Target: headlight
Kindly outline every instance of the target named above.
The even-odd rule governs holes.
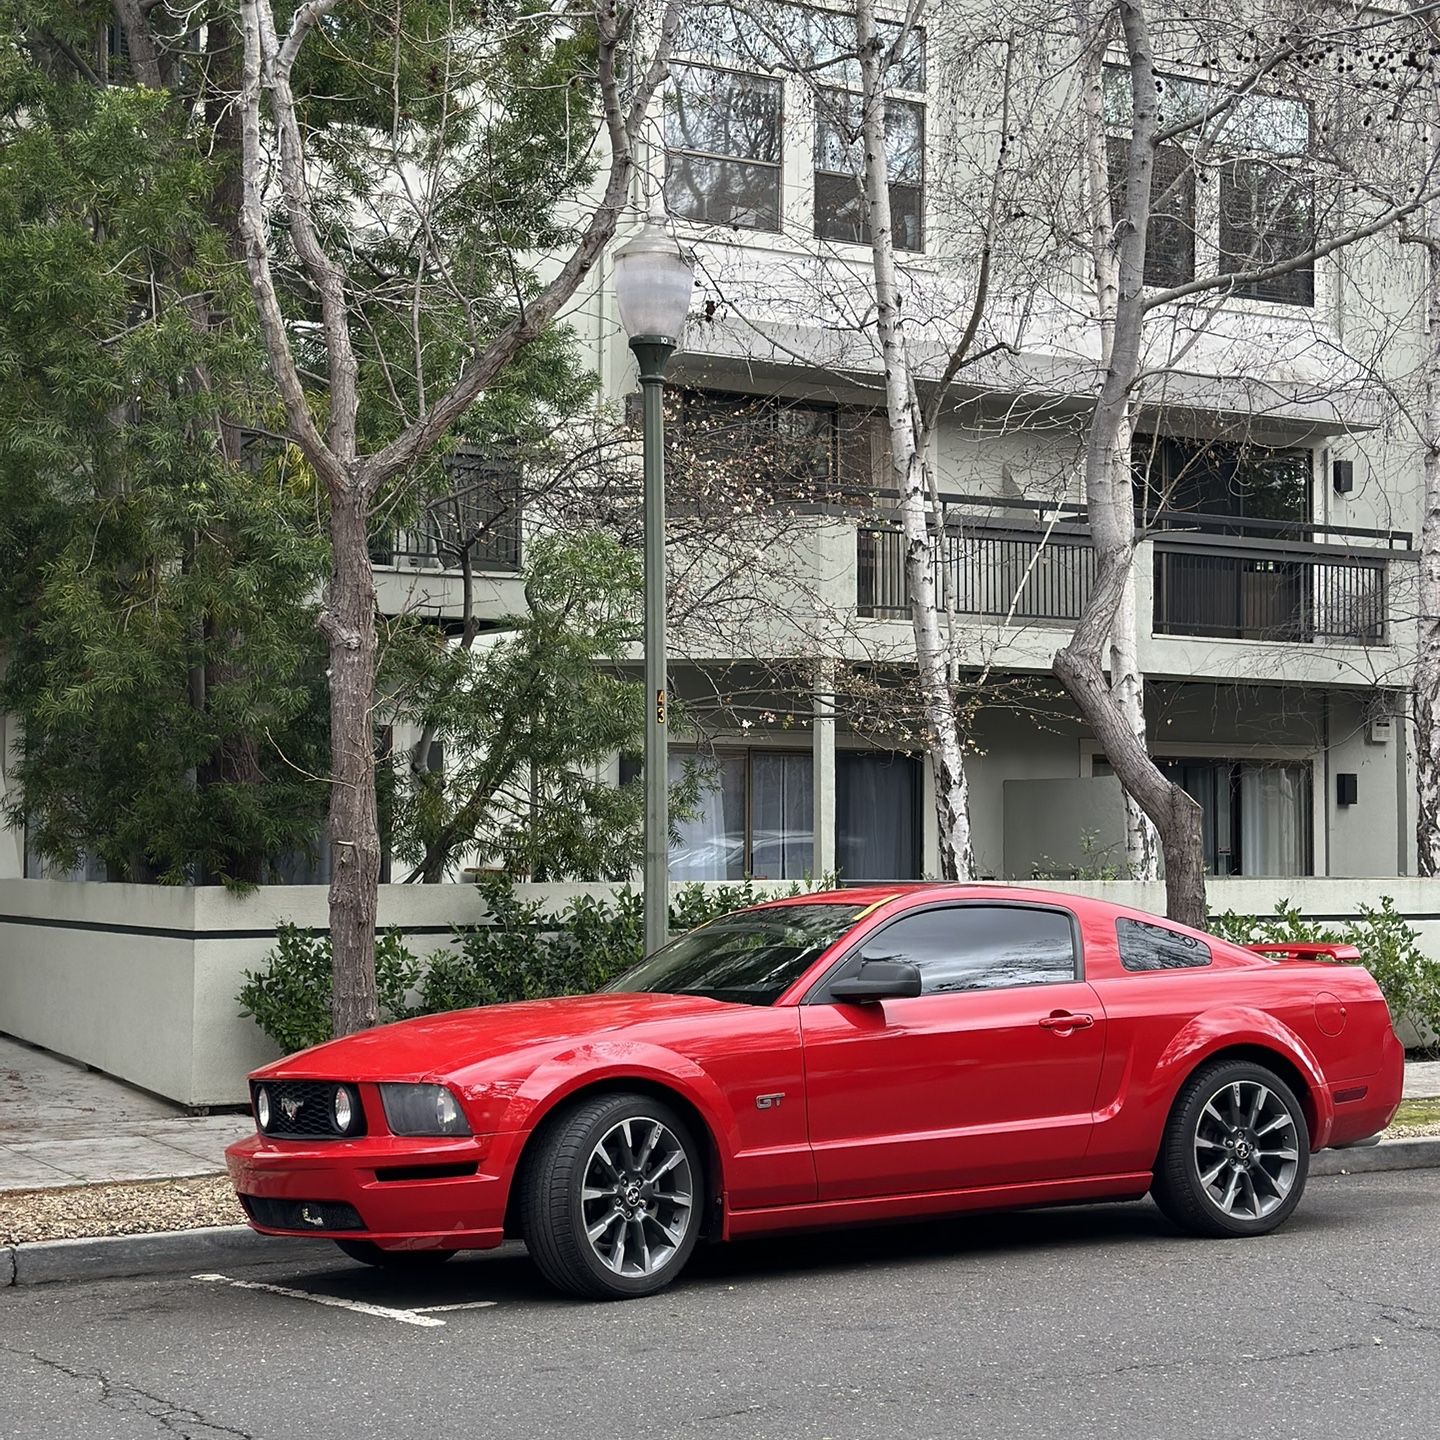
[[[262,1086],[258,1088],[255,1098],[255,1112],[259,1130],[265,1131],[269,1129],[271,1117],[270,1099],[268,1089]]]
[[[471,1131],[452,1092],[444,1086],[427,1084],[383,1084],[379,1087],[388,1125],[392,1133],[403,1136],[469,1135]]]

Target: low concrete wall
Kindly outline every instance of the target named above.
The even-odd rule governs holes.
[[[33,880],[0,880],[0,1031],[52,1050],[185,1105],[194,1107],[244,1104],[246,1073],[276,1053],[252,1021],[240,1018],[235,997],[246,970],[258,969],[274,942],[276,925],[285,921],[325,930],[327,895],[324,886],[264,887],[240,897],[217,887],[199,889]],[[1210,887],[1211,909],[1264,914],[1286,899],[1315,918],[1341,919],[1388,893],[1420,933],[1427,953],[1440,957],[1440,888],[1433,879],[1362,879],[1214,880]],[[478,892],[468,885],[412,886],[381,886],[379,905],[380,926],[400,929],[420,953],[444,944],[453,925],[481,923],[486,911]],[[1163,885],[1128,882],[1071,882],[1063,888],[1163,913]],[[521,893],[557,910],[576,893],[607,894],[612,886],[520,886]]]

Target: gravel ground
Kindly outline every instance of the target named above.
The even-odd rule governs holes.
[[[244,1218],[227,1176],[207,1177],[0,1193],[0,1245],[88,1236],[131,1234],[243,1223]]]
[[[227,1176],[206,1177],[0,1193],[0,1245],[87,1236],[131,1234],[243,1223],[243,1216]],[[1440,1122],[1396,1125],[1386,1132],[1389,1139],[1440,1135]]]

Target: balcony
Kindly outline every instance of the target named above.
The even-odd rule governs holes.
[[[1085,534],[1076,528],[1025,530],[983,519],[967,518],[957,523],[952,518],[943,538],[941,581],[944,594],[957,613],[1034,622],[1072,622],[1079,618],[1093,582],[1096,559]],[[909,603],[905,572],[905,539],[898,527],[862,525],[857,531],[857,603],[861,616],[909,619]]]
[[[1305,679],[1314,668],[1303,653],[1339,648],[1396,646],[1397,592],[1414,585],[1415,561],[1410,533],[1162,510],[1136,517],[1145,534],[1137,558],[1145,665],[1159,673],[1241,674],[1244,663],[1233,652],[1187,644],[1199,640],[1248,642],[1278,657],[1278,646],[1290,646],[1294,660],[1273,658],[1274,678]],[[1096,569],[1082,507],[951,494],[942,498],[946,512],[941,571],[943,602],[958,615],[975,618],[975,631],[984,637],[999,629],[1058,631],[1074,625],[1089,595]],[[856,601],[859,615],[879,620],[909,621],[904,537],[896,523],[866,518],[856,528]],[[1046,642],[1028,646],[1038,664],[1046,664]]]
[[[455,487],[450,494],[429,504],[415,525],[384,530],[371,537],[371,559],[376,571],[377,602],[383,614],[418,614],[435,620],[462,620],[468,596],[473,615],[483,624],[497,623],[523,610],[522,549],[523,507],[519,469],[490,460],[481,453],[462,450],[447,458],[446,471]]]

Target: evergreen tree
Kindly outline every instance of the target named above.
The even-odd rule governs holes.
[[[30,848],[61,868],[93,856],[111,878],[253,882],[266,878],[266,862],[314,844],[324,812],[323,646],[314,626],[315,592],[324,554],[311,478],[284,446],[254,443],[277,414],[225,205],[232,157],[198,118],[203,70],[171,68],[175,89],[141,85],[101,5],[0,4],[0,373],[0,642],[7,660],[0,699],[20,721],[9,818],[26,824]]]

